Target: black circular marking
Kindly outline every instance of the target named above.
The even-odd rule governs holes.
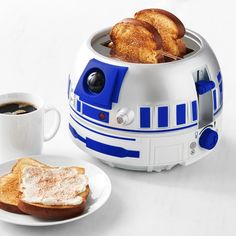
[[[105,83],[105,77],[102,71],[98,70],[96,71],[95,71],[89,74],[87,78],[87,84],[89,91],[93,93],[97,93],[97,94],[101,92],[103,90]]]

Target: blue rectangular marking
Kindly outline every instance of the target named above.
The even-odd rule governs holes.
[[[198,118],[198,112],[197,105],[197,101],[192,101],[192,121],[196,121]]]
[[[217,99],[216,90],[213,90],[213,99],[214,111],[218,110],[217,109]]]
[[[161,106],[163,107],[158,107],[158,127],[168,127],[168,106]]]
[[[176,106],[176,121],[177,125],[181,125],[186,123],[186,104],[180,104]]]
[[[78,99],[77,101],[76,109],[79,113],[81,110],[81,103]]]
[[[143,128],[150,128],[151,122],[151,117],[150,112],[151,112],[149,107],[141,107],[140,110],[140,127]]]
[[[219,85],[220,97],[220,104],[222,104],[223,100],[223,86],[222,81]]]
[[[219,85],[220,92],[222,93],[223,92],[223,88],[222,81]]]
[[[82,109],[83,114],[89,117],[102,122],[108,123],[109,121],[109,113],[105,111],[94,108],[85,104],[83,104],[83,111]]]
[[[220,70],[217,76],[218,83],[220,83],[222,79],[222,76]]]

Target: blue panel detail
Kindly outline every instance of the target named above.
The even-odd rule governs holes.
[[[197,105],[197,101],[192,101],[192,121],[196,121],[198,118],[198,112]]]
[[[218,110],[217,109],[217,99],[216,90],[213,90],[213,99],[214,111]]]
[[[75,89],[75,94],[79,96],[80,100],[92,105],[103,108],[108,109],[112,109],[112,103],[117,103],[118,101],[120,91],[123,80],[128,69],[128,67],[117,66],[101,62],[95,59],[91,59],[88,63],[81,76],[77,85]],[[103,89],[100,93],[96,94],[89,91],[87,85],[87,77],[93,72],[98,71],[98,70],[102,71],[105,76],[105,84]]]
[[[158,112],[157,110],[158,114],[157,114],[158,116],[158,127],[168,127],[168,107],[166,106],[162,106],[164,107],[158,107]]]
[[[222,104],[223,100],[223,86],[222,81],[219,85],[220,97],[220,104]]]
[[[177,125],[181,125],[186,123],[186,104],[180,104],[176,106],[176,121]]]
[[[135,150],[128,150],[121,147],[105,144],[94,140],[89,138],[84,139],[83,137],[79,135],[73,127],[69,124],[69,129],[74,137],[74,138],[78,139],[87,145],[85,146],[93,150],[104,154],[113,156],[121,158],[130,157],[135,158],[139,158],[140,154],[140,152]]]
[[[151,113],[150,108],[146,107],[141,107],[140,110],[140,127],[143,128],[150,128],[151,118],[150,113],[150,111]]]
[[[94,108],[85,104],[83,104],[82,113],[87,116],[91,118],[95,119],[102,122],[109,123],[109,113],[105,111],[97,109],[98,108]]]
[[[121,147],[105,144],[102,143],[91,139],[89,138],[87,138],[86,141],[86,146],[91,149],[104,154],[113,156],[121,158],[128,157],[139,158],[139,151],[129,150],[127,150]]]
[[[117,139],[129,141],[136,141],[136,139],[132,138],[128,138],[116,136],[105,134],[92,129],[88,127],[83,125],[79,122],[71,115],[70,115],[73,120],[79,125],[84,128],[90,131],[103,136],[115,139]]]
[[[79,113],[81,110],[81,103],[78,99],[77,101],[76,109]]]
[[[218,136],[217,132],[209,128],[206,128],[201,135],[199,139],[199,144],[201,147],[206,149],[209,150],[213,149],[216,145],[218,141]]]
[[[202,94],[206,93],[211,90],[215,87],[215,83],[212,81],[205,80],[202,80],[198,81],[194,84],[196,84],[196,89],[198,94],[202,95]]]
[[[218,83],[220,83],[222,80],[222,76],[220,70],[217,76]]]
[[[71,81],[70,77],[69,75],[68,82],[68,86],[67,91],[68,99],[70,94]]]
[[[198,125],[197,123],[196,123],[189,125],[177,128],[161,130],[134,130],[119,128],[113,127],[98,123],[94,121],[88,119],[82,116],[75,110],[70,105],[70,107],[76,115],[80,117],[81,119],[86,120],[86,121],[95,125],[109,129],[121,131],[124,131],[138,133],[155,133],[170,132],[177,131],[185,129],[191,128]],[[72,117],[71,114],[70,116]]]

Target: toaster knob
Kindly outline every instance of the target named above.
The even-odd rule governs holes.
[[[217,132],[211,129],[212,128],[208,128],[204,130],[199,139],[199,145],[203,148],[210,150],[214,148],[216,145],[218,140],[218,136]]]
[[[134,112],[130,110],[127,108],[123,108],[119,110],[116,116],[116,119],[118,124],[127,125],[133,122],[134,118]]]

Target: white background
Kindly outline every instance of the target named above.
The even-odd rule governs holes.
[[[235,26],[236,18],[234,1],[225,1],[187,0],[137,1],[131,0],[107,1],[103,0],[95,1],[66,0],[62,1],[26,0],[6,1],[0,0],[0,93],[19,91],[33,92],[42,96],[48,104],[53,104],[59,109],[62,115],[62,124],[56,137],[44,146],[44,154],[65,155],[90,161],[104,170],[111,178],[113,189],[111,197],[105,206],[94,214],[79,221],[62,226],[39,228],[17,226],[0,222],[0,229],[1,235],[58,235],[103,235],[136,235],[179,235],[183,236],[206,235],[236,235],[236,171],[235,110],[236,94],[235,90],[236,50],[235,43],[236,34]],[[107,26],[113,25],[121,19],[127,17],[131,17],[138,10],[150,7],[158,7],[172,11],[184,22],[185,26],[203,35],[213,48],[220,63],[224,80],[224,103],[223,138],[214,152],[206,158],[189,167],[178,167],[169,172],[155,173],[140,173],[113,169],[88,156],[77,148],[71,141],[68,134],[66,89],[68,76],[74,61],[77,49],[90,33]]]

